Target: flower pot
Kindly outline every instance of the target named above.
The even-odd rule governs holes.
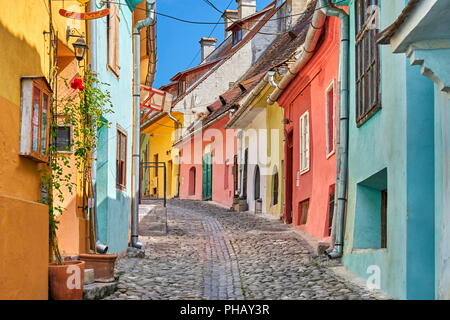
[[[114,270],[115,262],[117,258],[117,255],[105,254],[80,254],[80,260],[85,261],[87,269],[94,269],[94,276],[96,282],[110,282],[114,281]]]
[[[52,300],[83,300],[84,275],[85,263],[82,261],[64,261],[62,265],[58,265],[55,263],[50,263],[48,268],[49,272],[49,295]]]

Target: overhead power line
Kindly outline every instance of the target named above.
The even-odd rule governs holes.
[[[163,12],[156,11],[156,15],[157,15],[171,19],[181,22],[192,24],[207,25],[212,25],[225,24],[225,22],[221,22],[201,21],[197,21],[185,19],[162,13]],[[285,16],[276,18],[264,19],[259,20],[262,21],[267,22],[270,21],[275,21],[285,19],[290,17],[294,17],[303,15],[305,13],[300,13],[298,14],[289,15]],[[326,5],[326,6],[315,8],[314,11],[320,10],[329,7],[329,5]],[[127,4],[111,1],[109,2],[112,3],[120,5],[125,5]],[[137,8],[134,9],[137,10],[147,11],[147,9],[137,7]],[[338,4],[347,1],[348,0],[341,0],[336,2],[334,3]]]
[[[220,16],[218,21],[217,22],[214,26],[210,33],[209,32],[208,38],[210,38],[214,32],[218,25],[219,25],[222,18],[222,16]],[[193,63],[200,53],[201,51],[201,49],[199,49],[196,54],[193,58],[189,64],[187,68],[190,68]],[[230,1],[227,6],[225,10],[223,11],[226,11],[231,5],[233,1],[234,0],[230,0]],[[209,0],[205,0],[203,1],[207,1]]]

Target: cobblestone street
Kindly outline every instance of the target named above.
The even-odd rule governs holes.
[[[145,258],[123,258],[118,261],[116,271],[120,278],[117,292],[105,299],[221,299],[226,300],[249,299],[375,299],[372,294],[357,286],[349,283],[335,275],[327,266],[329,262],[320,257],[315,257],[310,253],[304,240],[290,227],[279,222],[247,213],[229,212],[225,209],[204,202],[171,200],[168,206],[168,224],[169,232],[167,236],[157,236],[139,237],[145,246]]]

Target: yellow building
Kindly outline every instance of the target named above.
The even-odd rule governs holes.
[[[168,116],[167,113],[161,113],[148,121],[141,129],[144,142],[142,150],[143,154],[143,159],[148,162],[161,162],[165,163],[167,172],[166,189],[168,199],[178,196],[179,184],[178,186],[179,176],[178,158],[179,159],[178,149],[173,147],[173,144],[177,138],[183,122],[183,113],[172,113],[172,116],[180,122],[178,124]],[[141,181],[143,181],[141,189],[141,199],[162,199],[164,196],[164,174],[163,169],[148,168],[141,171]]]
[[[49,250],[48,243],[49,223],[48,206],[41,204],[46,195],[42,187],[40,171],[46,167],[48,145],[50,138],[49,131],[51,102],[56,92],[57,82],[55,74],[55,68],[59,47],[60,65],[69,66],[72,62],[62,56],[73,56],[64,41],[67,19],[56,16],[62,2],[38,1],[3,2],[0,12],[0,42],[5,51],[0,62],[0,73],[4,80],[0,90],[0,103],[3,114],[0,118],[0,150],[2,154],[0,169],[0,258],[0,299],[48,299],[48,272]],[[77,1],[66,1],[65,5],[79,6]]]
[[[247,159],[247,175],[243,179],[244,170],[240,170],[240,182],[241,198],[247,199],[247,204],[250,211],[258,211],[278,217],[282,216],[284,193],[283,173],[284,157],[284,138],[283,125],[284,111],[276,102],[272,105],[267,105],[267,98],[274,89],[268,81],[268,77],[264,77],[254,88],[250,93],[239,102],[240,106],[226,127],[233,129],[240,130],[239,155],[240,159]]]

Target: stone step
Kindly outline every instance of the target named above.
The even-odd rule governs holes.
[[[83,293],[84,300],[99,300],[113,294],[117,289],[117,283],[116,281],[114,282],[107,283],[103,283],[95,282],[90,284],[84,285],[84,295]]]

